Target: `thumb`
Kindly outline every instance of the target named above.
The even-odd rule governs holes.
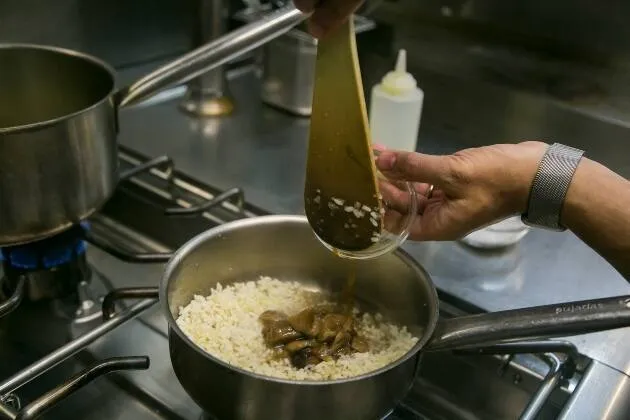
[[[376,162],[377,167],[389,177],[393,177],[407,181],[427,183],[438,185],[444,184],[444,179],[448,176],[450,164],[447,156],[428,155],[419,153],[399,151],[382,151],[378,156]]]

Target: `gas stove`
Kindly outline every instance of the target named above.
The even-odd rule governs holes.
[[[116,193],[100,212],[87,221],[57,236],[33,244],[1,249],[3,275],[0,284],[0,343],[0,418],[165,419],[209,419],[179,385],[170,365],[166,325],[155,300],[138,295],[135,301],[119,303],[115,317],[104,321],[101,308],[105,297],[113,289],[158,285],[163,265],[174,250],[198,233],[231,220],[265,214],[263,210],[247,203],[242,190],[237,187],[222,192],[179,173],[169,157],[150,159],[121,147],[120,154],[122,177]],[[575,349],[566,343],[533,342],[514,346],[497,347],[463,353],[441,352],[426,354],[418,379],[407,397],[387,416],[385,420],[415,420],[503,418],[555,419],[580,381],[581,373],[589,361],[576,354]],[[448,295],[441,294],[443,316],[456,316],[479,310]]]

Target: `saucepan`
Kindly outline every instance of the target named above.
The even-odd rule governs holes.
[[[115,72],[110,66],[96,58],[74,51],[55,47],[25,44],[0,44],[0,247],[30,242],[61,232],[91,215],[111,196],[118,182],[118,161],[116,136],[118,132],[118,110],[145,100],[166,88],[185,82],[248,51],[252,50],[289,30],[309,16],[290,5],[211,42],[161,67],[125,88],[115,90]]]
[[[630,300],[628,296],[530,308],[445,319],[440,318],[436,290],[428,273],[402,249],[370,260],[354,261],[339,258],[322,246],[315,237],[305,217],[299,216],[273,215],[240,220],[214,228],[195,237],[176,252],[167,265],[159,288],[120,289],[109,294],[103,304],[104,317],[112,316],[115,301],[124,298],[159,297],[169,328],[170,356],[175,373],[184,388],[202,409],[219,419],[246,419],[361,420],[382,418],[405,396],[415,380],[423,352],[452,349],[510,340],[565,336],[630,326]],[[219,283],[225,286],[233,283],[254,280],[263,275],[296,282],[331,293],[339,293],[345,285],[350,263],[355,266],[357,277],[355,296],[360,305],[408,328],[419,340],[404,356],[381,369],[359,376],[338,380],[316,382],[277,379],[253,373],[230,365],[208,353],[188,338],[176,323],[180,308],[187,305],[195,295],[206,295]]]

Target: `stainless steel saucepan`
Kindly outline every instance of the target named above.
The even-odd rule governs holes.
[[[62,231],[88,217],[110,197],[118,182],[117,132],[118,108],[138,103],[166,88],[185,82],[288,31],[308,16],[291,6],[287,6],[203,46],[158,69],[129,86],[119,90],[115,90],[115,72],[111,67],[96,58],[77,52],[54,47],[22,44],[0,44],[0,247],[33,241]]]
[[[183,387],[204,410],[222,420],[322,420],[360,420],[381,418],[403,398],[415,380],[423,351],[444,350],[507,340],[571,335],[630,326],[630,300],[628,296],[529,308],[440,320],[436,290],[427,272],[402,250],[374,259],[355,262],[357,271],[356,299],[368,309],[381,312],[385,317],[405,326],[421,339],[404,357],[381,369],[361,376],[340,380],[322,382],[282,380],[255,374],[229,365],[207,353],[189,339],[176,324],[179,308],[188,304],[195,294],[207,295],[215,285],[254,280],[263,275],[294,281],[332,293],[340,293],[346,281],[349,261],[339,258],[321,246],[304,217],[275,215],[241,220],[220,226],[198,235],[177,251],[168,264],[159,288],[120,289],[111,293],[104,301],[103,312],[109,318],[117,299],[159,296],[169,325],[169,345],[173,368]]]

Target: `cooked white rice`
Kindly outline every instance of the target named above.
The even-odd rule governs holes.
[[[257,281],[238,283],[225,287],[218,284],[207,297],[197,296],[185,307],[180,308],[177,324],[190,339],[209,353],[230,364],[259,374],[286,379],[309,380],[330,380],[356,376],[376,370],[400,358],[416,344],[417,338],[411,335],[405,327],[399,327],[383,321],[381,315],[360,314],[356,327],[357,332],[368,340],[370,351],[344,356],[337,360],[324,362],[301,369],[294,368],[287,359],[272,360],[272,354],[263,341],[259,316],[265,310],[279,310],[289,314],[297,313],[307,307],[322,302],[322,295],[309,290],[297,282],[286,282],[268,277],[262,277]]]

